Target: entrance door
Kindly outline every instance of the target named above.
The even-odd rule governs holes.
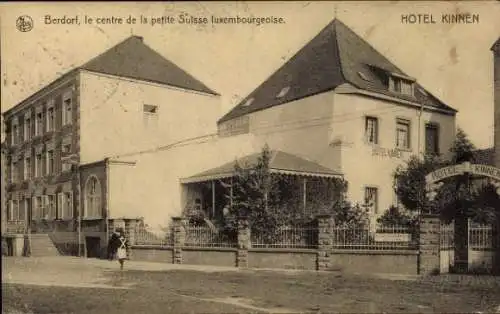
[[[101,251],[100,244],[101,240],[100,237],[86,237],[85,239],[87,251],[87,257],[90,258],[100,258],[101,256]]]

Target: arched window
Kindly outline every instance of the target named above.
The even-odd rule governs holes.
[[[85,188],[86,193],[85,196],[85,217],[102,217],[101,202],[101,186],[98,179],[94,176],[91,176],[87,181]]]

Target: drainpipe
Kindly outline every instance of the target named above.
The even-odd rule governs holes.
[[[421,152],[421,119],[423,111],[423,104],[421,104],[420,109],[418,115],[418,142],[417,153],[419,158],[420,158]]]
[[[106,176],[106,197],[105,204],[106,208],[105,217],[105,227],[106,231],[105,233],[106,237],[105,239],[106,247],[110,238],[109,235],[109,208],[110,188],[109,190],[110,185],[109,181],[110,179],[109,172],[110,174],[109,167],[109,158],[105,158]]]

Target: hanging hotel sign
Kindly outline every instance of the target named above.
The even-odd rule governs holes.
[[[478,164],[471,164],[466,162],[461,164],[441,168],[430,173],[426,177],[426,183],[431,184],[440,181],[449,177],[460,175],[467,173],[489,177],[500,181],[500,169],[495,167],[486,165]]]

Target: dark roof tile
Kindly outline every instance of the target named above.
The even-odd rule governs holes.
[[[250,113],[334,89],[344,83],[349,83],[361,89],[411,101],[417,101],[426,105],[447,110],[453,113],[457,111],[444,104],[416,83],[415,96],[407,96],[388,91],[384,80],[385,72],[395,73],[405,77],[409,77],[401,70],[359,36],[338,20],[333,20],[289,60],[228,113],[220,119],[219,123]],[[275,98],[282,88],[290,85],[290,91],[285,97]],[[248,99],[254,99],[250,106],[243,106]]]

